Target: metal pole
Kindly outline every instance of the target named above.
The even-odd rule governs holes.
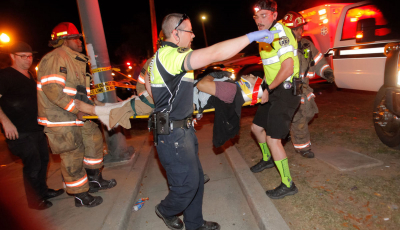
[[[206,47],[208,47],[207,39],[206,34],[204,23],[204,20],[201,20],[202,24],[203,31],[205,42]]]
[[[153,50],[154,54],[157,50],[157,40],[158,36],[157,29],[156,16],[155,9],[154,0],[149,0],[150,6],[151,23],[152,33]]]
[[[97,100],[104,102],[117,102],[117,98],[114,85],[110,84],[113,80],[111,68],[103,26],[99,5],[97,0],[77,0],[80,17],[87,54],[90,58],[91,70],[92,68],[94,83],[95,85],[102,84],[106,92],[97,94]],[[104,162],[111,162],[129,159],[133,152],[133,148],[128,149],[125,136],[122,134],[121,129],[115,129],[111,132],[104,131],[105,138],[110,152],[104,158]]]

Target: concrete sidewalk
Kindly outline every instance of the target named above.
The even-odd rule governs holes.
[[[202,126],[196,133],[199,143],[199,155],[203,167],[203,171],[209,175],[211,179],[205,186],[203,205],[203,214],[205,220],[216,221],[221,225],[221,229],[238,230],[279,229],[289,229],[284,221],[264,192],[262,188],[234,146],[229,147],[225,152],[223,148],[217,149],[213,148],[212,141],[212,124]],[[154,208],[168,193],[168,187],[165,172],[162,167],[157,158],[157,154],[152,153],[142,183],[142,187],[137,198],[149,197],[151,199],[146,202],[143,208],[137,212],[133,212],[127,229],[153,230],[154,229],[168,229],[162,220],[155,215]],[[244,194],[248,195],[253,197],[246,197]],[[256,191],[246,191],[248,190],[258,190]],[[271,217],[275,219],[270,220]]]
[[[155,215],[154,208],[168,193],[168,187],[164,170],[158,160],[150,136],[146,134],[127,140],[128,144],[134,146],[136,150],[135,157],[128,162],[106,166],[103,174],[106,179],[115,178],[119,184],[114,188],[93,194],[102,196],[104,200],[100,206],[93,208],[75,208],[74,203],[74,197],[65,194],[50,200],[54,204],[50,209],[39,211],[28,209],[24,192],[22,180],[22,164],[18,162],[0,168],[0,181],[5,182],[9,185],[7,189],[0,190],[0,195],[7,204],[19,208],[12,208],[6,211],[18,218],[20,223],[25,223],[31,229],[58,229],[67,230],[112,229],[157,230],[168,229],[160,218]],[[236,148],[231,146],[215,149],[212,144],[212,132],[213,124],[208,124],[198,127],[197,135],[199,142],[199,154],[204,172],[210,176],[211,180],[205,186],[203,209],[204,219],[220,223],[222,229],[236,230],[255,230],[259,229],[284,230],[289,228],[265,193]],[[59,156],[52,154],[48,176],[48,184],[50,188],[63,188]],[[137,212],[130,211],[136,200],[143,197],[149,197],[143,208]],[[1,222],[0,217],[0,226],[4,226]]]

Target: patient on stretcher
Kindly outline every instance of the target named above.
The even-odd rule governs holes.
[[[75,104],[78,109],[85,113],[98,116],[100,121],[106,125],[109,130],[118,124],[128,129],[132,127],[128,118],[143,115],[147,115],[151,113],[154,107],[154,102],[151,96],[151,89],[149,86],[147,73],[145,73],[140,76],[145,78],[138,81],[137,88],[138,96],[135,95],[122,102],[114,103],[102,103],[96,100],[95,101],[96,106],[88,104],[79,100],[75,100]],[[207,104],[207,102],[211,95],[215,96],[225,103],[232,103],[235,97],[237,88],[236,85],[229,81],[231,73],[224,71],[219,71],[217,72],[205,73],[199,81],[195,82],[194,96],[194,108],[201,111]],[[262,94],[260,83],[261,83],[261,79],[252,75],[245,75],[236,83],[242,90],[242,94],[244,101],[252,101],[254,105]]]

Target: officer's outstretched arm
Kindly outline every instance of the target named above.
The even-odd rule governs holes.
[[[195,50],[188,55],[185,60],[185,70],[195,70],[210,64],[214,62],[222,61],[231,58],[239,52],[248,45],[251,43],[245,34],[243,36],[236,38],[224,41],[213,45],[206,48]]]
[[[263,30],[259,31],[255,31],[237,38],[232,39],[221,42],[209,47],[193,51],[185,59],[185,64],[184,66],[186,70],[194,70],[205,66],[214,62],[222,61],[231,58],[252,42],[255,41],[260,41],[268,43],[272,43],[275,34],[280,32],[280,30],[271,31],[267,30]]]

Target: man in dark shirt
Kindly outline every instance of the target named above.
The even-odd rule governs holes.
[[[38,125],[37,118],[38,111],[37,102],[37,84],[28,70],[32,64],[32,50],[30,46],[23,42],[17,42],[10,48],[10,56],[13,63],[11,67],[0,70],[0,122],[2,125],[2,130],[11,153],[21,158],[24,164],[23,173],[25,189],[29,207],[33,209],[43,210],[52,206],[52,204],[48,199],[61,195],[64,191],[63,189],[58,190],[48,189],[46,182],[47,167],[49,160],[49,156],[47,142],[43,130],[43,126]]]

